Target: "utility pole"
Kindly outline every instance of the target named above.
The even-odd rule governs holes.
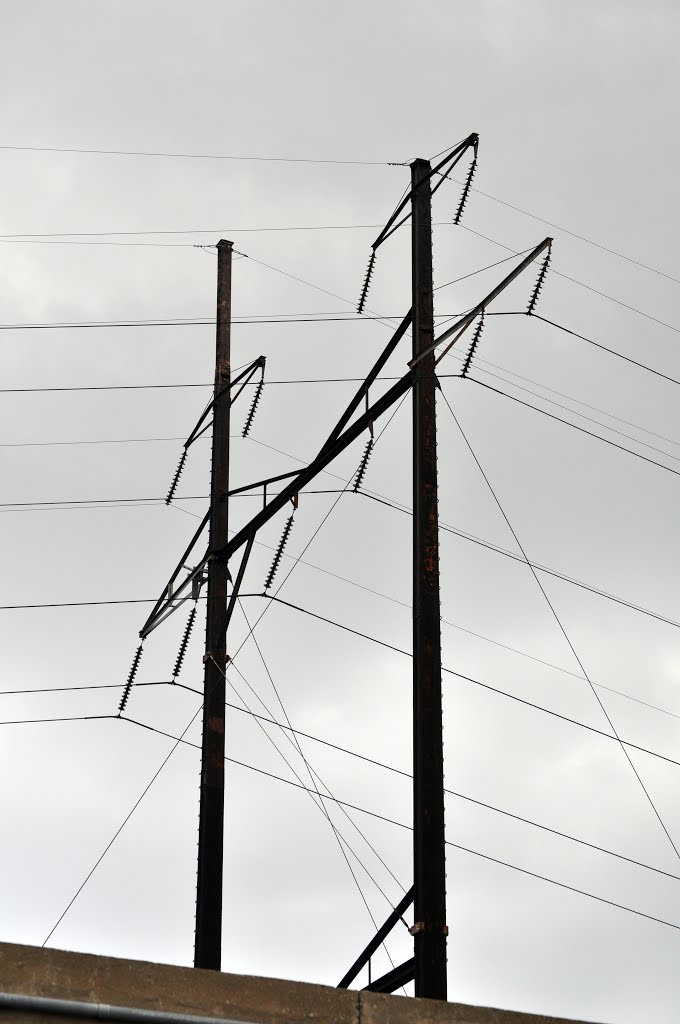
[[[228,540],[228,517],[231,356],[230,350],[231,308],[232,242],[221,240],[218,244],[215,384],[213,400],[213,438],[211,472],[211,499],[207,571],[207,608],[204,668],[204,692],[195,943],[194,967],[221,970],[221,963],[224,820],[224,783],[225,729],[227,597],[228,565],[224,550]]]
[[[447,998],[445,851],[440,615],[435,353],[431,352],[414,365],[413,404],[413,742],[414,771],[414,922],[415,995],[443,1000]],[[411,164],[412,204],[412,233],[413,359],[434,343],[431,203],[431,167],[429,161],[418,159]]]

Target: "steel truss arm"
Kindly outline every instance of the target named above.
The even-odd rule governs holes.
[[[338,456],[376,420],[401,398],[412,386],[414,378],[410,369],[405,375],[359,417],[331,444],[323,448],[312,462],[300,471],[294,479],[275,496],[268,503],[250,522],[234,535],[219,553],[224,554],[229,558],[246,542],[250,533],[258,530],[268,521]]]
[[[209,509],[185,551],[142,629],[139,635],[143,640],[161,620],[166,617],[166,612],[170,615],[169,607],[173,610],[178,606],[174,603],[205,564],[208,558],[203,558],[199,566],[173,591],[173,585],[185,565],[186,560],[189,556],[208,523],[210,518],[210,509]]]
[[[411,388],[414,379],[410,370],[329,446],[323,449],[309,465],[298,472],[293,480],[266,504],[264,508],[245,525],[225,546],[213,553],[229,558],[255,533],[291,500],[375,421],[381,416]],[[146,637],[164,616],[165,605],[174,599],[168,593],[168,584],[139,634],[142,638]],[[194,571],[194,575],[201,571],[208,561],[208,553]],[[175,592],[175,597],[190,583],[188,578]],[[181,568],[181,563],[171,581],[175,579]],[[203,522],[208,522],[209,514]]]
[[[362,399],[367,398],[370,386],[374,382],[410,325],[412,320],[412,312],[410,309],[399,326],[349,404],[330,434],[322,449],[322,451],[335,441],[361,403]]]
[[[414,980],[415,974],[415,958],[411,958],[397,967],[388,972],[365,987],[363,991],[370,991],[386,993],[394,992],[398,988]]]
[[[226,622],[227,628],[230,622],[236,601],[238,597],[243,578],[255,538],[255,533],[253,532],[247,541],[245,550],[243,554],[236,578],[233,583],[232,590],[227,609]]]
[[[431,345],[426,348],[407,364],[412,368],[427,356],[458,331],[462,334],[464,329],[500,294],[547,248],[551,245],[553,239],[547,237],[529,253],[519,264],[472,309],[438,337]]]
[[[414,895],[414,887],[412,886],[392,912],[338,984],[337,988],[347,988],[386,938],[408,908],[413,903]]]
[[[410,371],[374,405],[370,408],[339,438],[339,433],[368,392],[368,387],[375,378],[407,329],[411,316],[410,311],[386,346],[364,383],[349,404],[316,458],[310,465],[300,470],[277,475],[234,490],[230,494],[243,492],[279,480],[292,479],[292,483],[274,497],[232,540],[225,551],[215,552],[229,556],[274,515],[339,454],[412,385]],[[172,585],[179,574],[187,556],[210,517],[209,511],[188,550],[165,588],[140,632],[143,639],[166,617],[167,608],[173,599]],[[199,573],[208,562],[209,552],[193,572]],[[175,598],[188,584],[186,579],[174,593]]]
[[[435,175],[441,174],[442,178],[432,190],[432,195],[438,189],[452,169],[470,147],[474,147],[476,154],[479,141],[478,133],[473,133],[451,150],[433,169],[428,176],[428,180]],[[411,188],[397,207],[380,234],[371,247],[374,251],[411,216],[410,210],[397,224],[397,219],[405,208],[410,204],[413,191]],[[441,170],[446,167],[445,171]]]
[[[255,360],[230,382],[228,391],[243,380],[242,386],[236,394],[231,400],[232,405],[233,404],[254,375],[258,369],[262,369],[265,364],[265,356],[260,356]],[[184,445],[184,449],[188,449],[192,443],[200,437],[210,426],[211,422],[204,425],[206,419],[214,407],[215,403],[222,397],[225,391],[222,391],[210,401],[195,426]]]

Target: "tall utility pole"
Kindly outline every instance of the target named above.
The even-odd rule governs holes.
[[[414,918],[415,996],[445,1000],[447,996],[445,853],[440,611],[435,356],[433,351],[414,365],[413,404],[413,659],[414,851]],[[411,165],[412,201],[412,235],[413,359],[434,343],[431,199],[430,162],[418,158]]]
[[[204,693],[195,945],[194,967],[221,970],[224,815],[224,783],[225,729],[227,597],[228,565],[224,550],[228,541],[228,517],[231,354],[230,350],[231,308],[232,242],[221,240],[218,245],[215,383],[213,401],[213,439],[211,473],[211,501],[207,573],[207,608],[204,668]]]

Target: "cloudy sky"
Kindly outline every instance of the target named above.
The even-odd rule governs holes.
[[[436,313],[443,318],[476,303],[513,264],[481,269],[554,235],[554,261],[538,309],[547,319],[680,380],[677,236],[677,6],[669,2],[504,0],[321,2],[126,0],[2,0],[0,113],[1,625],[1,720],[83,719],[2,726],[1,940],[182,964],[192,963],[199,752],[164,735],[200,739],[200,694],[164,684],[133,689],[126,714],[156,732],[114,717],[142,623],[206,509],[210,442],[195,444],[174,505],[162,502],[184,441],[210,396],[216,257],[208,247],[224,236],[235,243],[233,363],[267,356],[267,385],[249,440],[239,438],[249,394],[233,410],[232,484],[289,471],[312,457],[356,385],[340,378],[363,377],[410,303],[409,234],[402,230],[381,251],[368,304],[377,320],[352,318],[371,243],[410,179],[405,162],[437,153],[474,130],[480,134],[479,169],[462,228],[451,226],[466,166],[435,197]],[[644,610],[541,573],[553,614],[445,402],[439,401],[443,664],[493,689],[448,673],[444,685],[448,858],[449,998],[619,1024],[677,1020],[680,900],[680,813],[675,795],[680,774],[680,600],[677,589],[680,422],[674,383],[534,318],[489,317],[472,376],[521,402],[452,376],[461,368],[455,355],[441,363],[443,392],[530,560]],[[410,658],[290,608],[246,597],[230,633],[223,969],[335,984],[381,921],[411,882],[409,778],[318,742],[323,740],[407,773],[410,769]],[[400,649],[410,649],[410,409],[406,400],[377,444],[364,483],[370,495],[303,494],[277,581],[283,599]],[[186,606],[150,636],[137,681],[169,681],[186,617]],[[260,534],[243,590],[259,594],[287,514],[281,513]],[[245,708],[304,731],[298,742],[319,788],[363,810],[316,805],[308,768],[288,734],[253,717]],[[357,470],[362,438],[309,489],[340,490]],[[201,689],[203,624],[200,615],[179,681]],[[497,300],[495,311],[524,311],[536,275],[533,269]],[[25,326],[159,320],[207,323],[45,328]],[[220,159],[56,151],[97,150],[280,159]],[[259,498],[232,501],[232,528],[247,522]],[[147,787],[148,791],[66,914],[60,917]],[[395,964],[410,955],[403,927],[387,943]],[[529,403],[629,450],[623,451],[520,404]],[[637,778],[579,665],[579,660],[629,752]],[[407,338],[384,372],[401,375],[409,358]],[[390,967],[381,950],[373,974]]]

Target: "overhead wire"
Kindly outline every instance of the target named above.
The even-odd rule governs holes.
[[[565,326],[533,312],[534,319],[539,320],[561,331],[586,342],[616,357],[665,380],[674,384],[680,384],[680,379],[672,377],[654,368],[605,345],[570,329]]]
[[[301,777],[273,738],[267,731],[262,722],[260,716],[256,716],[234,684],[234,680],[229,678],[211,655],[213,662],[219,671],[228,682],[247,712],[252,715],[253,719],[302,787],[312,798],[314,804],[321,812],[328,822],[356,887],[374,928],[379,927],[347,854],[348,849],[387,901],[390,907],[394,909],[392,902],[358,855],[341,833],[332,819],[320,792],[308,762],[302,750],[297,737],[288,720],[284,707],[279,701],[293,739],[285,731],[283,733],[300,755],[307,770],[313,789],[311,789],[304,784]],[[234,664],[234,667],[255,695],[254,690]],[[385,944],[382,944],[393,968],[394,963]],[[257,698],[266,706],[257,693]]]
[[[676,476],[680,476],[680,471],[629,448],[558,416],[546,410],[531,404],[517,397],[492,386],[474,377],[468,375],[466,380],[473,382],[477,385],[555,420],[606,444]],[[543,400],[549,402],[549,398]],[[675,456],[667,455],[671,458]]]
[[[571,638],[555,606],[535,569],[531,566],[526,551],[501,502],[468,437],[442,389],[440,392],[449,411],[502,516],[530,571],[547,605],[587,683],[609,727],[618,741],[619,745],[643,792],[648,803],[655,815],[676,855],[680,861],[680,853],[645,783],[620,737],[612,718],[599,695]]]
[[[285,163],[382,166],[401,166],[401,164],[391,161],[357,160],[341,159],[297,157],[239,155],[229,154],[173,152],[165,151],[151,151],[65,147],[52,147],[0,144],[0,151],[31,152],[88,155],[106,155],[171,158],[176,159],[186,159]]]
[[[673,446],[680,447],[680,441],[674,439],[629,420],[570,395],[520,374],[510,369],[480,357],[476,355],[475,362],[477,369],[486,374],[503,381],[507,384],[513,384],[514,382],[482,368],[486,366],[492,367],[511,377],[533,385],[543,390],[598,413],[641,432],[657,438]],[[464,357],[452,350],[447,357],[463,363]],[[437,374],[440,380],[457,375]],[[551,401],[543,396],[536,396],[541,398],[545,401]],[[601,423],[605,429],[609,429],[606,423]],[[570,410],[575,414],[580,415],[577,410]]]
[[[481,807],[599,852],[680,882],[680,876],[657,867],[554,828],[463,793],[445,787],[446,794]],[[337,751],[406,779],[413,779],[412,773],[386,763],[310,733],[300,730],[254,711],[244,703],[244,707],[227,701],[226,706],[230,709],[275,726],[281,730],[293,732],[298,736]],[[32,690],[4,691],[1,695],[53,692],[63,692],[70,690],[122,688],[120,683]],[[47,722],[107,719],[115,720],[118,716],[107,715],[60,719],[29,719],[10,722],[0,722],[0,724],[35,724]],[[136,686],[177,685],[201,697],[201,690],[168,680],[163,681],[135,683]],[[366,841],[391,875],[390,869],[370,843]],[[337,803],[342,804],[326,787],[328,796]],[[241,671],[237,671],[252,691]],[[393,875],[398,884],[403,887],[397,878]],[[259,697],[253,689],[255,696]]]
[[[292,744],[302,760],[315,792],[321,800],[321,794],[318,788],[317,779],[327,792],[331,792],[326,783],[310,765],[301,745],[297,734],[293,727],[276,685],[257,638],[253,632],[252,639],[284,717],[287,729],[283,733]],[[377,856],[379,856],[361,831],[348,814],[348,819]],[[340,845],[340,834],[330,816],[325,812],[337,840]],[[245,677],[237,665],[233,665],[235,670],[254,694],[255,692],[250,683],[246,681]],[[251,625],[242,602],[239,602],[242,613],[249,631],[251,630]],[[383,860],[379,858],[404,893],[406,889],[392,873]],[[394,911],[394,906],[375,879],[372,879]],[[258,693],[257,697],[271,716],[271,713]],[[237,693],[244,706],[248,707],[242,696]],[[359,861],[364,870],[372,877],[363,863]],[[378,927],[371,913],[371,919],[375,927]],[[233,680],[229,680],[231,684],[233,688]],[[369,911],[368,904],[364,901]]]
[[[585,236],[516,205],[499,198],[474,186],[470,186],[472,191],[496,203],[504,206],[558,230],[598,249],[675,283],[680,283],[680,279],[661,270],[644,263],[621,252],[608,247]],[[457,183],[462,184],[458,179],[451,179]]]
[[[680,328],[661,320],[646,312],[594,287],[567,275],[551,266],[551,273],[571,282],[603,298],[631,311],[676,333],[680,333]],[[483,234],[463,224],[459,224],[462,229],[476,235],[517,256],[519,252],[491,237]]]
[[[328,786],[317,772],[311,768],[309,761],[302,749],[297,731],[293,729],[282,701],[263,657],[260,652],[261,659],[267,671],[279,704],[286,720],[286,725],[274,721],[271,711],[240,670],[232,661],[230,665],[239,675],[270,716],[269,721],[281,729],[282,735],[286,738],[301,757],[310,779],[313,789],[309,789],[263,725],[264,718],[254,713],[235,686],[232,678],[228,678],[219,666],[215,666],[229,683],[234,692],[243,705],[246,712],[252,716],[256,723],[295,776],[298,781],[309,794],[328,822],[373,926],[377,930],[378,924],[347,854],[346,847],[386,901],[391,910],[395,909],[394,904],[370,870],[342,834],[333,820],[324,800],[326,795],[340,807]],[[350,823],[404,892],[403,886],[344,807],[341,809]],[[382,945],[393,969],[395,964],[384,939]],[[249,629],[250,625],[241,602],[241,609]],[[317,779],[327,792],[323,793],[319,790]],[[260,650],[253,632],[251,632],[253,639]]]
[[[200,707],[193,716],[172,747],[135,802],[110,840],[106,845],[91,869],[85,877],[41,944],[42,948],[46,945],[84,889],[87,883],[104,859],[120,834],[124,829],[158,777],[161,773],[176,750],[180,745],[202,709]]]
[[[152,327],[178,327],[199,326],[214,327],[216,322],[214,318],[197,317],[193,318],[163,318],[136,320],[98,321],[94,320],[66,322],[23,322],[0,324],[0,331],[29,330],[99,329],[113,328],[120,329],[133,329]],[[370,314],[355,315],[353,311],[328,314],[264,314],[260,316],[240,317],[232,316],[232,326],[259,325],[281,325],[301,323],[346,322],[365,321],[370,322],[402,319],[400,315]],[[288,277],[294,276],[268,264],[261,264]],[[460,314],[437,314],[436,319],[443,319],[459,315]],[[168,387],[177,386],[213,386],[207,385],[155,385]],[[309,284],[304,279],[297,277],[292,279],[304,284]],[[318,290],[326,291],[311,283],[309,286]],[[330,293],[325,293],[344,301],[349,301]]]
[[[680,622],[659,612],[587,583],[543,564],[532,562],[533,567],[556,578],[634,611],[680,629]],[[45,503],[34,502],[0,503],[0,512],[15,507],[21,510],[28,506],[77,505],[94,506],[98,502],[106,503],[105,507],[115,508],[116,504],[139,503],[165,505],[162,496],[147,498],[122,498],[65,500]],[[452,526],[444,521],[440,521],[441,530],[513,560],[524,562],[518,555],[499,545]],[[364,497],[406,515],[412,515],[411,508],[363,487],[358,493]],[[84,604],[82,602],[67,602],[63,604],[40,604],[0,606],[0,610],[35,607],[55,607]],[[251,436],[250,441],[304,464],[305,461]],[[209,495],[187,495],[178,500],[205,500]],[[514,399],[529,408],[552,415],[519,399]],[[579,430],[584,429],[556,417],[552,417]],[[325,475],[342,480],[337,474],[324,470]],[[317,493],[337,493],[341,495],[343,491],[324,490]],[[469,379],[485,387],[490,387],[470,376]],[[193,514],[178,506],[179,510],[187,514]],[[141,602],[147,602],[153,599],[135,599]],[[100,603],[128,603],[104,601]],[[598,439],[605,440],[598,435],[592,434]],[[506,397],[514,397],[498,391]],[[315,493],[311,490],[304,493]]]
[[[612,734],[499,688],[476,678],[442,665],[442,672],[501,696],[561,721],[578,727],[601,737],[641,752],[666,763],[680,767],[680,761],[631,741],[618,738]],[[301,606],[269,594],[252,595],[255,597],[266,597],[271,602],[275,602],[313,618],[401,655],[411,658],[412,654],[408,651],[361,631]]]
[[[680,925],[654,916],[551,878],[499,859],[454,842],[447,840],[445,845],[517,871],[534,878],[559,887],[662,925],[680,930]],[[304,785],[276,775],[268,771],[232,758],[225,758],[231,763],[296,788],[307,789]],[[342,802],[344,806],[411,832],[413,827],[397,821],[377,812],[369,810],[347,801],[339,801],[335,802]],[[122,720],[160,734],[171,739],[176,738],[168,733],[124,717]],[[189,743],[188,745],[197,747],[197,745]],[[334,799],[328,796],[324,799]]]
[[[504,383],[509,385],[555,407],[596,425],[619,436],[675,461],[680,461],[680,457],[664,450],[643,440],[602,422],[578,410],[572,409],[552,399],[537,393],[521,385],[481,368],[481,372]],[[651,459],[647,459],[653,464],[663,468],[673,471],[670,467]],[[623,450],[642,458],[641,454],[623,446]],[[672,444],[678,443],[666,438],[662,438]],[[573,401],[579,401],[568,396],[564,396]],[[606,415],[610,415],[603,410],[597,410]],[[479,371],[481,367],[475,367]],[[646,428],[637,428],[643,430]]]

